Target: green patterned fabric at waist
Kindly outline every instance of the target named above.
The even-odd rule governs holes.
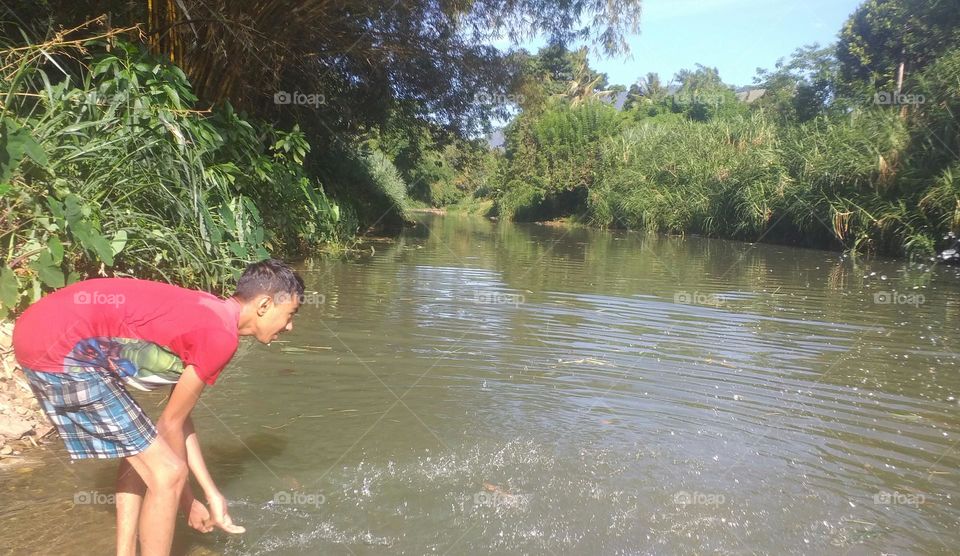
[[[66,358],[65,365],[67,372],[79,370],[88,370],[92,367],[110,370],[115,373],[128,384],[142,390],[151,390],[163,385],[175,384],[179,380],[184,368],[182,360],[174,353],[160,345],[140,339],[128,338],[98,337],[80,341]]]

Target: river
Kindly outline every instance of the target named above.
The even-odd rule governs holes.
[[[496,222],[474,217],[421,214],[416,227],[346,259],[309,261],[301,266],[309,292],[291,331],[269,347],[245,343],[217,385],[208,389],[194,415],[209,464],[245,535],[201,534],[179,525],[175,550],[187,554],[898,554],[954,554],[960,539],[960,368],[960,277],[955,269],[891,260],[855,259],[831,252],[717,240]],[[59,439],[20,466],[0,470],[0,548],[11,553],[106,554],[113,551],[112,462],[69,463]],[[137,395],[156,415],[162,395]]]

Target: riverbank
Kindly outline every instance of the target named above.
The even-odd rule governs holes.
[[[522,109],[503,130],[504,147],[483,152],[482,173],[470,166],[454,182],[464,185],[455,210],[495,214],[501,219],[521,222],[548,221],[573,215],[591,226],[852,251],[866,254],[927,259],[954,246],[950,234],[960,233],[960,166],[955,147],[960,125],[956,84],[960,76],[960,48],[940,52],[925,69],[914,68],[909,88],[926,98],[923,108],[877,104],[870,84],[836,83],[841,90],[863,91],[822,106],[802,118],[767,103],[740,103],[715,74],[703,74],[684,85],[689,92],[712,80],[718,95],[728,95],[711,113],[706,105],[677,102],[676,95],[649,98],[638,95],[621,110],[601,101],[574,102],[557,97],[535,109]]]
[[[12,345],[13,322],[0,322],[0,465],[14,463],[25,451],[39,446],[41,439],[52,433],[53,429],[30,389],[22,372],[14,357]]]
[[[423,213],[440,215],[444,215],[448,212],[446,208],[424,207],[414,208],[408,209],[408,212],[413,213]]]

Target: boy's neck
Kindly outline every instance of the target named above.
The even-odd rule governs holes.
[[[255,308],[252,303],[244,303],[232,296],[225,300],[226,303],[234,305],[238,315],[238,323],[237,321],[238,333],[241,336],[248,336],[254,333],[253,324],[257,316]]]

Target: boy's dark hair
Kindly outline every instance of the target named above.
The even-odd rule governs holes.
[[[266,259],[247,266],[238,281],[234,296],[242,301],[249,301],[260,295],[269,295],[274,298],[278,294],[296,295],[298,298],[302,298],[304,291],[304,281],[288,265],[278,259]]]

